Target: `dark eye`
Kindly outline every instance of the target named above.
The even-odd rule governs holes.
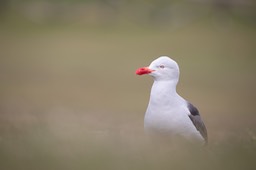
[[[158,66],[163,69],[164,68],[166,67],[163,65]]]

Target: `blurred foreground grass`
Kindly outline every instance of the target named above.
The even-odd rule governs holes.
[[[143,29],[131,27],[90,29],[85,27],[47,27],[33,26],[25,28],[2,26],[0,30],[0,102],[0,169],[141,169],[254,169],[256,165],[255,161],[256,153],[256,117],[255,113],[256,85],[255,73],[256,69],[256,34],[255,29],[236,22],[225,24],[215,25],[207,19],[178,29],[158,28],[147,28]],[[180,144],[171,145],[159,143],[151,143],[143,134],[143,119],[148,100],[152,80],[148,77],[137,77],[134,73],[136,68],[147,65],[159,55],[169,55],[179,63],[181,71],[181,77],[178,89],[182,96],[189,100],[199,108],[209,132],[209,147],[203,148]]]

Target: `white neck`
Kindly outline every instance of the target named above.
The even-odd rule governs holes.
[[[153,85],[151,90],[150,101],[151,106],[158,105],[158,106],[161,105],[165,106],[167,105],[174,104],[178,101],[175,101],[181,97],[177,94],[176,89],[177,81],[167,80],[169,81],[154,81]]]

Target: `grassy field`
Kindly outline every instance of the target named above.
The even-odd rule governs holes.
[[[256,118],[255,109],[256,93],[255,89],[256,85],[256,32],[254,27],[236,22],[217,24],[210,18],[179,28],[144,28],[130,27],[98,28],[94,29],[81,26],[2,25],[0,31],[0,154],[0,165],[2,170],[21,169],[53,170],[58,169],[148,169],[246,169],[255,169],[256,145]],[[144,135],[143,128],[144,113],[147,106],[152,79],[146,76],[140,77],[135,75],[135,71],[138,67],[145,66],[160,55],[168,55],[179,63],[181,71],[180,81],[178,87],[179,93],[198,107],[208,129],[209,137],[209,145],[205,148],[201,148],[187,144],[170,144],[159,142],[153,143]]]

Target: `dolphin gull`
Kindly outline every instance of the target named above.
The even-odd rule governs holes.
[[[153,77],[154,81],[153,85],[151,90],[149,103],[145,114],[144,121],[144,127],[146,132],[153,133],[160,133],[168,134],[168,136],[180,136],[186,139],[191,140],[191,139],[195,140],[200,141],[206,144],[208,140],[207,130],[200,116],[198,109],[189,102],[180,96],[176,91],[176,86],[178,82],[179,78],[179,67],[177,63],[169,57],[165,56],[161,56],[155,60],[147,67],[143,67],[136,70],[136,75],[143,75],[147,74]]]

